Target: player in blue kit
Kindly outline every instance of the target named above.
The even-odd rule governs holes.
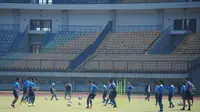
[[[174,95],[175,89],[174,85],[171,83],[170,84],[168,87],[169,92],[168,95],[169,106],[170,104],[169,108],[174,108],[174,103],[173,105],[172,99]]]
[[[19,104],[22,104],[22,102],[27,102],[28,100],[28,84],[30,83],[31,79],[32,78],[28,78],[23,84],[23,95],[21,99],[21,103]]]
[[[33,77],[31,83],[30,81],[28,85],[28,89],[29,103],[28,107],[29,105],[29,107],[34,106],[35,98],[35,91],[39,90],[38,89],[36,85],[37,79],[33,79]]]
[[[111,79],[110,81],[109,79],[110,89],[109,96],[110,100],[113,104],[114,105],[113,108],[117,108],[116,99],[117,94],[116,85],[114,82],[115,81]]]
[[[103,87],[104,89],[102,97],[103,101],[101,102],[104,103],[106,102],[106,97],[108,93],[108,89],[107,85],[103,83]]]
[[[14,109],[15,108],[15,104],[17,101],[19,97],[19,85],[20,79],[18,78],[16,78],[16,80],[14,84],[13,90],[13,94],[15,99],[13,101],[11,105]]]
[[[182,85],[181,88],[181,94],[183,105],[186,105],[184,104],[186,99],[185,94],[186,90],[185,85],[185,83],[180,84]]]
[[[127,92],[128,99],[129,103],[131,99],[131,95],[133,88],[133,87],[130,82],[128,82],[128,85]]]
[[[180,110],[185,110],[185,103],[186,99],[188,103],[188,109],[190,112],[191,108],[191,104],[190,100],[192,95],[192,90],[194,87],[194,86],[189,80],[189,78],[185,78],[185,85],[186,83],[185,90],[185,99],[183,103],[183,108]]]
[[[92,81],[90,81],[88,82],[90,87],[89,94],[87,100],[87,107],[85,108],[92,108],[92,99],[94,99],[96,95],[96,91],[98,90],[97,86],[92,83]]]
[[[145,100],[149,101],[150,99],[151,86],[149,83],[146,85],[145,92],[147,96],[146,95]]]
[[[159,94],[158,90],[159,86],[157,81],[156,83],[155,91],[155,95],[156,105],[155,103],[156,107],[158,103],[158,92]]]
[[[107,106],[107,104],[110,104],[113,105],[113,102],[110,100],[111,94],[110,94],[112,90],[111,85],[112,83],[114,83],[114,80],[112,80],[112,83],[108,82],[108,93],[109,94],[104,105],[104,106]],[[109,101],[110,101],[110,102]],[[109,102],[109,103],[108,102]]]
[[[55,80],[52,84],[51,88],[50,89],[50,93],[52,94],[51,101],[52,101],[55,96],[56,100],[58,100],[56,93],[55,84],[56,86],[56,82]]]
[[[159,81],[158,84],[159,84],[158,91],[158,101],[160,109],[159,112],[163,112],[163,105],[162,100],[164,92],[163,81]]]

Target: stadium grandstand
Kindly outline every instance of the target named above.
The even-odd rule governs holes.
[[[22,81],[31,76],[40,78],[40,90],[48,90],[49,84],[56,80],[60,82],[57,89],[61,91],[68,78],[73,84],[73,91],[86,91],[88,79],[96,80],[96,84],[100,84],[102,80],[106,80],[113,77],[116,80],[122,80],[126,78],[136,83],[136,87],[135,92],[141,92],[145,87],[146,83],[153,83],[157,80],[162,79],[168,84],[171,79],[178,87],[179,81],[186,77],[192,78],[193,83],[197,85],[199,80],[200,68],[200,0],[0,0],[0,82],[1,90],[8,90],[16,76],[21,77]],[[200,94],[200,86],[195,93]],[[100,87],[100,91],[104,90]]]

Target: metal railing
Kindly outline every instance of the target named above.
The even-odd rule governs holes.
[[[151,52],[151,50],[155,47],[157,43],[170,34],[170,33],[172,26],[171,24],[167,29],[158,36],[147,48],[144,52],[144,53],[147,52]]]
[[[105,54],[105,55],[109,54],[107,55],[112,54],[117,54],[115,55],[120,54],[125,54],[123,55],[130,54],[142,54],[143,53],[145,49],[100,49],[99,52],[99,54]]]
[[[196,48],[198,49],[181,49],[177,48],[175,52],[172,54],[200,54],[200,49]]]
[[[0,70],[11,70],[32,71],[57,71],[55,70],[63,71],[67,70],[67,66],[64,66],[65,64],[63,66],[58,64],[60,63],[64,63],[62,62],[68,63],[68,65],[70,64],[71,60],[60,60],[44,59],[0,59]]]
[[[188,65],[192,62],[187,61],[183,61],[165,60],[92,60],[93,64],[91,65],[97,65],[94,67],[88,66],[88,62],[84,62],[82,67],[79,71],[86,72],[92,71],[95,72],[143,72],[173,72],[186,73],[192,67]],[[52,59],[4,59],[0,59],[0,70],[5,70],[34,71],[63,71],[67,70],[67,66],[64,65],[69,65],[71,62],[71,60],[62,60],[56,59],[58,60]],[[64,62],[65,64],[63,65],[59,65],[59,64]],[[176,66],[178,65],[179,67]]]
[[[51,2],[41,2],[38,0],[0,0],[0,3],[26,3],[39,4],[125,4],[130,3],[128,4],[133,3],[133,4],[136,3],[161,3],[176,2],[191,2],[193,1],[183,0],[149,0],[148,1],[140,0],[142,1],[138,0],[134,0],[130,1],[130,0],[128,2],[124,0],[53,0],[53,3]]]
[[[17,24],[0,24],[0,30],[8,30],[19,31],[19,25]]]
[[[188,65],[189,70],[191,70],[195,69],[195,68],[200,66],[200,55],[199,57],[191,61]]]
[[[55,49],[49,48],[42,48],[41,51],[43,53],[56,53],[57,52],[58,53],[59,51],[59,54],[77,54],[81,53],[84,49],[68,49],[56,48],[58,49],[54,48]]]
[[[83,32],[101,32],[103,28],[103,26],[93,25],[59,25],[58,27],[58,31],[68,31]]]
[[[141,31],[161,31],[162,30],[162,26],[160,25],[133,25],[135,26],[131,25],[119,25],[121,26],[117,26],[117,32],[126,32]]]
[[[154,72],[159,72],[166,73],[164,72],[171,73],[175,72],[182,73],[186,73],[188,70],[187,66],[189,62],[187,61],[162,60],[94,60],[90,62],[92,62],[92,66],[87,64],[91,63],[86,62],[84,63],[82,69],[81,67],[80,71],[85,72],[121,72]],[[184,64],[177,68],[176,66],[179,65],[181,64],[179,63]],[[162,66],[163,64],[168,64],[163,66]]]

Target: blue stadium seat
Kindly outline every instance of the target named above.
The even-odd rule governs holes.
[[[17,35],[17,32],[12,30],[0,30],[0,53],[5,53],[9,52],[9,50],[14,40]]]

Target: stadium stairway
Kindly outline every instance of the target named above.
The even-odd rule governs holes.
[[[71,62],[68,68],[68,71],[72,72],[76,70],[80,65],[92,55],[96,52],[97,49],[101,44],[106,37],[108,33],[112,30],[112,21],[109,21],[108,23],[104,28],[100,34],[94,42],[94,43],[90,45],[83,51],[73,60]]]
[[[149,46],[145,51],[144,54],[146,53],[151,54],[171,54],[174,49],[185,39],[188,38],[191,33],[188,31],[187,30],[185,34],[179,34],[173,35],[169,33],[172,31],[172,27],[174,26],[169,26],[164,32],[160,34],[161,35],[157,37]]]
[[[45,39],[44,39],[41,49],[42,47],[41,52],[44,53],[47,51],[45,50],[44,49],[48,43],[49,43],[55,39],[56,35],[57,34],[53,33],[47,32],[46,35]]]
[[[25,32],[20,33],[22,32],[18,32],[18,33],[13,42],[10,49],[9,50],[10,53],[23,52],[27,52],[28,44],[28,27],[30,26],[27,26],[24,31]],[[24,50],[25,49],[27,50]]]
[[[18,33],[18,34],[14,40],[14,42],[13,42],[9,51],[9,52],[13,53],[17,52],[17,49],[20,43],[23,38],[23,33]]]

